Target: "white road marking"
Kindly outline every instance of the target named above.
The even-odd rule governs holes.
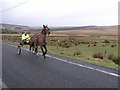
[[[53,58],[57,60],[69,63],[75,65],[86,68],[93,70],[94,70],[104,73],[108,74],[113,76],[120,77],[120,75],[106,71],[98,69],[88,66],[77,63],[76,63],[62,59],[55,57],[49,55],[45,55],[49,57],[50,56],[50,58]]]
[[[76,63],[69,61],[68,61],[64,59],[63,59],[53,56],[47,54],[46,56],[50,58],[53,58],[60,61],[69,63],[70,64],[71,64],[82,67],[86,68],[100,72],[114,76],[119,77],[120,77],[120,75],[106,71],[94,68],[86,65],[81,65],[83,64]],[[17,46],[9,44],[4,43],[4,44],[9,45],[15,47]],[[22,49],[29,51],[28,50],[28,49],[22,47]],[[41,53],[37,53],[41,55],[43,54]]]
[[[0,79],[0,89],[2,89],[2,79]]]
[[[1,77],[0,79],[0,89],[4,88],[8,88],[7,87],[4,82],[3,83]]]

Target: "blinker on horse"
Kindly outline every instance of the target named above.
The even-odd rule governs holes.
[[[38,47],[39,45],[42,51],[42,53],[45,59],[46,59],[46,56],[45,56],[47,52],[46,43],[46,34],[50,35],[48,34],[50,34],[50,30],[47,25],[43,25],[43,28],[40,34],[35,34],[31,37],[30,42],[30,46],[29,50],[31,51],[31,47],[33,47],[33,49],[32,50],[36,52],[34,53],[38,53]]]

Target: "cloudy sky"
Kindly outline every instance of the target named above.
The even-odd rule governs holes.
[[[42,26],[42,24],[47,24],[50,26],[80,26],[93,25],[97,25],[101,26],[106,25],[104,26],[113,25],[117,25],[118,23],[118,1],[120,0],[1,0],[0,3],[0,17],[2,17],[2,18],[1,22],[5,23],[16,24],[32,26]]]

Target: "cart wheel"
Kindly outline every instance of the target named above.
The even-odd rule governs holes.
[[[21,47],[19,45],[17,48],[17,54],[20,55],[21,53]]]

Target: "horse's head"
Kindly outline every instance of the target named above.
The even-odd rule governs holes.
[[[45,25],[47,26],[43,25],[42,33],[44,34],[48,34],[49,35],[50,34],[50,30],[47,25]]]

